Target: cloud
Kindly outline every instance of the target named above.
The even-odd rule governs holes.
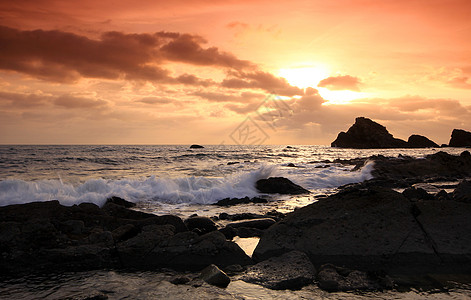
[[[41,106],[47,103],[52,97],[42,94],[24,94],[20,93],[2,92],[0,90],[0,104],[4,104],[9,107],[25,108],[29,108]]]
[[[361,83],[359,79],[359,78],[348,75],[343,75],[345,76],[339,76],[329,77],[320,81],[318,85],[318,87],[324,87],[330,90],[345,90],[360,91],[359,86],[357,86]]]
[[[142,103],[154,105],[159,104],[167,104],[174,103],[175,101],[169,98],[153,97],[145,97],[138,100],[136,101]]]
[[[247,88],[256,88],[264,90],[268,92],[283,96],[303,95],[304,91],[297,87],[290,85],[285,78],[277,77],[270,73],[261,71],[247,72],[243,72],[230,72],[228,77],[222,81],[221,86],[228,88],[238,89]]]
[[[179,83],[187,85],[194,85],[207,87],[213,85],[217,84],[212,80],[208,79],[201,79],[196,76],[192,74],[188,74],[184,74],[179,76],[174,80]]]
[[[22,93],[0,92],[0,103],[5,102],[2,106],[10,108],[29,109],[36,109],[39,107],[46,107],[49,105],[70,109],[105,108],[108,104],[107,100],[97,99],[93,97],[86,97],[79,95],[70,94],[56,95],[49,95],[41,93]]]
[[[448,82],[452,87],[464,89],[471,89],[471,78],[467,76],[462,76],[460,77],[456,77],[452,79]]]
[[[207,42],[199,36],[172,32],[158,32],[151,34],[127,34],[120,32],[104,32],[99,39],[93,39],[73,33],[56,30],[40,30],[24,31],[0,25],[0,69],[16,71],[40,78],[60,82],[74,82],[83,77],[90,78],[119,79],[119,78],[158,81],[177,82],[185,84],[208,84],[212,82],[199,80],[194,76],[185,74],[175,79],[171,78],[168,70],[163,69],[160,65],[166,61],[180,62],[194,65],[236,69],[255,68],[254,64],[248,61],[239,59],[229,53],[221,51],[215,47],[203,48],[202,44]]]
[[[262,94],[246,92],[239,94],[230,94],[218,92],[211,92],[198,91],[191,93],[191,94],[212,102],[230,102],[245,103],[249,103],[256,99],[260,99],[265,96]]]

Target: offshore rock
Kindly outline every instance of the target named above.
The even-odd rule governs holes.
[[[315,269],[308,257],[305,253],[298,251],[291,251],[280,256],[271,258],[252,266],[249,266],[246,272],[240,279],[246,282],[251,283],[258,284],[270,289],[279,290],[289,289],[294,290],[300,289],[304,286],[312,283],[316,273]]]
[[[354,148],[366,149],[373,148],[407,148],[408,146],[407,142],[393,137],[387,130],[385,127],[365,117],[359,117],[355,119],[355,123],[349,128],[347,132],[340,132],[335,141],[331,142],[331,147]]]
[[[201,149],[205,147],[197,144],[194,144],[190,146],[190,149]]]
[[[413,203],[401,194],[390,189],[374,187],[366,188],[359,186],[344,189],[338,193],[290,213],[286,218],[267,229],[264,233],[252,256],[255,261],[261,261],[294,250],[305,252],[316,266],[329,263],[363,271],[376,270],[384,270],[390,273],[409,273],[442,272],[471,273],[471,237],[469,233],[471,229],[471,204],[462,202],[426,200]]]
[[[424,136],[418,135],[411,135],[408,139],[407,143],[409,148],[436,148],[440,147],[440,146],[431,140]]]
[[[461,129],[454,129],[452,132],[451,138],[449,143],[449,147],[464,147],[471,146],[471,132],[466,131]]]
[[[271,177],[267,179],[261,179],[256,182],[256,188],[262,193],[271,193],[286,194],[293,195],[306,194],[311,192],[294,183],[288,179],[283,177]]]

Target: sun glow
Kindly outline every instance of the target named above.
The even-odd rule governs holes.
[[[279,70],[278,75],[286,79],[290,84],[298,87],[303,88],[311,87],[316,88],[317,84],[323,79],[329,77],[329,71],[324,67],[321,66],[317,67],[297,67],[282,69]]]
[[[333,91],[326,88],[318,87],[317,86],[320,81],[332,75],[326,67],[320,66],[315,67],[296,67],[281,69],[278,70],[278,75],[284,78],[292,85],[302,88],[312,87],[318,90],[320,95],[327,101],[326,104],[345,104],[353,100],[367,97],[368,93],[359,92],[348,90],[339,90]]]
[[[367,93],[359,92],[348,90],[344,90],[332,91],[326,88],[317,87],[318,90],[320,95],[326,100],[327,100],[326,104],[346,104],[353,100],[364,98],[366,98],[370,95]]]

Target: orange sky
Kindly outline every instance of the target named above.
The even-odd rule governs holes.
[[[439,144],[448,142],[453,128],[471,129],[471,0],[402,0],[218,1],[200,0],[156,1],[118,1],[2,0],[0,7],[0,144],[242,144],[262,142],[266,144],[331,144],[339,131],[348,129],[358,115],[368,117],[384,125],[397,137],[405,139],[412,134],[426,135]]]

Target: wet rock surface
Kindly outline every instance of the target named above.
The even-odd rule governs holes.
[[[390,273],[401,273],[422,274],[426,272],[456,272],[471,273],[471,240],[468,233],[471,229],[471,223],[465,220],[471,216],[471,205],[465,202],[428,200],[412,201],[401,194],[387,188],[357,185],[343,190],[336,194],[290,213],[286,218],[266,230],[253,254],[254,260],[261,261],[294,250],[304,251],[316,266],[327,263],[365,271],[384,270]]]
[[[298,185],[294,183],[288,179],[283,177],[269,177],[271,178],[258,180],[256,183],[256,188],[262,193],[267,193],[272,194],[270,193],[287,194],[292,195],[307,194],[311,192]]]
[[[277,290],[288,289],[295,290],[312,283],[316,273],[315,269],[308,257],[305,253],[298,251],[292,251],[277,257],[273,257],[264,261],[248,267],[246,273],[241,276],[240,279],[247,282],[261,285],[268,288]]]
[[[61,205],[58,201],[38,202],[0,207],[0,272],[5,275],[12,275],[33,270],[67,271],[74,270],[87,270],[103,268],[127,268],[150,269],[164,267],[186,270],[199,270],[212,263],[224,266],[236,264],[243,265],[252,264],[251,260],[237,244],[227,240],[223,234],[217,231],[213,221],[208,219],[202,220],[196,218],[199,232],[191,232],[179,217],[170,215],[158,216],[128,209],[128,203],[113,199],[100,208],[94,204],[86,203],[69,207]],[[191,227],[195,225],[191,222],[187,222]]]

